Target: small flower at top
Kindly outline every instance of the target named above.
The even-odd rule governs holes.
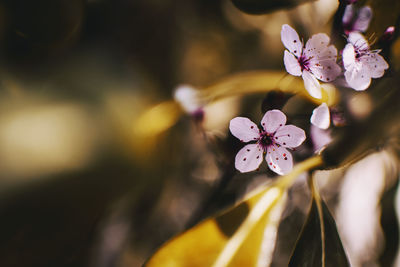
[[[235,167],[241,172],[249,172],[257,169],[263,160],[264,153],[269,169],[281,175],[286,174],[293,168],[293,161],[292,156],[288,149],[295,148],[302,144],[306,137],[304,130],[293,125],[286,125],[286,115],[279,110],[271,110],[266,112],[261,121],[261,131],[256,124],[247,118],[243,117],[237,117],[231,120],[229,128],[232,134],[243,142],[254,142],[243,147],[237,154],[235,160]]]
[[[393,26],[389,26],[385,31],[384,33],[379,40],[378,43],[386,43],[392,40],[394,36],[395,32],[395,27]]]
[[[356,31],[357,32],[365,32],[368,28],[370,22],[372,18],[372,10],[369,6],[365,6],[358,9],[352,4],[350,4],[346,6],[342,19],[343,26],[344,32],[347,36],[348,35],[352,32]]]
[[[282,26],[281,35],[281,39],[284,45],[289,50],[285,50],[284,55],[284,62],[286,70],[289,74],[296,76],[302,76],[304,83],[306,89],[312,97],[320,99],[322,96],[321,87],[318,80],[325,82],[332,82],[341,72],[340,66],[336,63],[337,55],[337,50],[334,45],[329,45],[330,39],[325,33],[314,34],[307,42],[304,48],[296,31],[288,25],[286,24]]]
[[[383,76],[385,71],[389,66],[383,57],[379,54],[380,50],[371,50],[367,41],[363,36],[363,35],[357,32],[349,33],[348,42],[343,51],[343,62],[345,70],[344,76],[349,86],[358,91],[364,90],[368,88],[371,82],[371,78],[379,78]]]

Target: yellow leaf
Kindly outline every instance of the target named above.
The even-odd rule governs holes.
[[[233,241],[228,243],[229,236],[224,233],[222,227],[218,222],[218,218],[209,219],[173,239],[159,250],[151,259],[146,266],[151,267],[161,266],[166,267],[226,266],[231,261],[230,266],[256,266],[261,245],[265,226],[268,222],[270,211],[275,207],[282,196],[282,191],[274,187],[264,192],[258,194],[246,201],[246,205],[251,209],[256,206],[258,210],[251,218],[242,224],[255,224],[249,234],[245,232]],[[243,211],[243,206],[240,205],[228,212],[232,215],[230,219],[234,219],[235,209],[240,209],[239,213]],[[232,259],[231,251],[238,251]],[[240,221],[230,221],[234,224],[240,223]],[[243,212],[247,212],[247,208]]]
[[[153,256],[146,265],[148,267],[183,267],[212,266],[216,267],[229,266],[233,267],[246,266],[257,266],[265,229],[268,224],[277,224],[276,214],[276,210],[281,208],[285,200],[285,193],[299,174],[322,164],[321,157],[316,156],[296,166],[291,173],[278,179],[275,183],[259,191],[234,208],[215,218],[208,219],[171,240],[159,249]],[[221,221],[228,222],[228,225],[221,223]]]

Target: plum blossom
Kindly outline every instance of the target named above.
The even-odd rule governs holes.
[[[265,153],[265,159],[268,163],[268,167],[273,171],[281,175],[288,173],[293,167],[293,161],[292,156],[288,149],[295,148],[302,144],[306,137],[304,130],[293,125],[286,125],[286,115],[279,110],[271,110],[266,112],[261,121],[262,129],[260,130],[256,124],[249,119],[244,117],[237,117],[231,120],[229,128],[232,134],[243,142],[254,142],[243,147],[237,154],[235,160],[235,166],[241,173],[252,171],[257,169],[263,160],[263,156]]]
[[[371,82],[371,78],[378,78],[383,76],[385,71],[389,66],[383,57],[379,54],[380,50],[371,50],[367,41],[363,36],[363,35],[357,32],[349,33],[348,42],[343,51],[343,62],[345,70],[344,76],[349,86],[358,91],[364,90],[368,88]]]
[[[337,50],[334,45],[329,45],[330,39],[326,34],[320,33],[313,35],[307,42],[304,48],[296,31],[288,25],[286,24],[282,26],[281,35],[281,39],[284,45],[287,49],[284,53],[284,62],[286,70],[289,74],[296,76],[302,76],[304,83],[306,89],[312,97],[320,99],[322,96],[320,84],[318,80],[325,82],[332,82],[341,72],[341,67],[336,63],[337,55]]]
[[[346,35],[350,33],[355,31],[360,32],[365,32],[368,28],[370,22],[372,18],[372,9],[368,6],[364,6],[358,9],[352,4],[350,4],[346,6],[342,19],[343,27],[343,28]]]

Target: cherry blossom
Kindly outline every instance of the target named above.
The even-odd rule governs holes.
[[[368,28],[370,22],[372,18],[372,10],[369,6],[365,6],[358,9],[352,4],[350,4],[346,6],[342,19],[342,20],[344,31],[347,35],[351,32],[357,31],[360,32],[365,32]]]
[[[343,62],[345,70],[344,76],[349,86],[358,91],[364,90],[368,88],[371,82],[371,78],[378,78],[383,76],[385,71],[389,66],[383,57],[379,54],[380,50],[370,50],[369,44],[363,36],[363,35],[357,32],[349,33],[348,42],[343,51]]]
[[[304,83],[306,89],[312,97],[322,99],[321,87],[318,80],[325,82],[332,82],[341,72],[341,67],[336,63],[337,55],[337,50],[334,45],[329,45],[330,39],[326,34],[322,33],[315,34],[309,39],[304,47],[296,31],[288,25],[286,24],[282,26],[281,35],[281,39],[284,45],[287,49],[284,53],[284,62],[286,70],[289,74],[296,76],[302,76]]]
[[[229,128],[232,134],[243,142],[253,142],[243,147],[237,154],[235,160],[235,166],[241,173],[252,171],[257,169],[263,160],[263,156],[265,153],[265,159],[268,163],[268,167],[273,171],[281,175],[290,172],[293,166],[293,161],[291,153],[287,150],[297,147],[302,144],[306,137],[304,130],[293,125],[286,125],[286,117],[284,113],[279,110],[271,110],[266,112],[261,121],[261,131],[256,124],[249,119],[244,117],[237,117],[231,120]]]

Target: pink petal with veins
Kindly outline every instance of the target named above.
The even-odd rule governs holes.
[[[284,147],[290,148],[294,148],[302,144],[306,138],[306,135],[303,129],[300,128],[293,125],[286,125],[278,129],[274,136],[274,141],[278,144]]]
[[[281,127],[286,124],[286,115],[282,112],[279,110],[274,109],[276,110],[271,110],[267,112],[266,113],[262,119],[261,122],[263,129],[268,133],[275,133],[279,127]]]
[[[245,146],[237,153],[237,154],[235,158],[235,165],[236,169],[243,173],[245,172],[249,172],[257,169],[261,163],[263,159],[263,151],[261,147],[257,144],[249,144]]]
[[[286,24],[284,24],[283,26],[282,24],[281,36],[281,40],[285,47],[292,53],[297,57],[301,57],[303,45],[297,33],[293,28]]]
[[[291,154],[288,150],[281,146],[279,147],[275,145],[268,147],[268,149],[265,158],[268,164],[268,167],[273,171],[281,175],[287,174],[288,173],[292,170],[293,166],[293,159]]]
[[[243,117],[236,117],[230,121],[229,130],[230,128],[231,133],[241,141],[243,142],[247,142],[251,141],[256,140],[259,138],[260,134],[259,135],[259,130],[256,124],[247,118]]]

